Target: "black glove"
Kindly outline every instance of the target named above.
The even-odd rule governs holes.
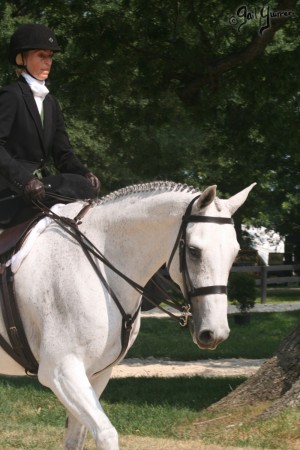
[[[89,182],[90,182],[92,186],[96,191],[100,191],[100,182],[99,180],[92,172],[88,172],[85,176]]]
[[[42,200],[45,196],[46,195],[45,190],[45,186],[38,178],[34,177],[25,185],[23,192],[25,199],[30,201],[33,200]]]

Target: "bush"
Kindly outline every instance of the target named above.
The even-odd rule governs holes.
[[[228,287],[228,299],[243,313],[250,312],[248,311],[255,306],[256,293],[255,278],[252,274],[235,272],[230,274],[229,282]]]

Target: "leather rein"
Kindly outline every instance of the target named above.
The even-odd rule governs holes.
[[[85,215],[94,204],[93,199],[88,202],[73,219],[57,215],[42,203],[34,202],[44,215],[49,217],[78,242],[89,262],[107,291],[114,301],[119,310],[122,317],[121,342],[121,351],[118,357],[110,364],[95,375],[112,366],[121,360],[127,351],[133,325],[140,311],[140,304],[133,315],[127,314],[118,298],[106,280],[96,260],[101,262],[124,280],[149,302],[177,321],[182,326],[186,326],[191,315],[191,299],[196,296],[227,293],[227,286],[210,286],[194,288],[191,282],[186,261],[186,229],[189,222],[199,222],[223,224],[233,224],[232,219],[226,218],[192,215],[191,211],[194,203],[201,195],[198,195],[191,201],[186,210],[170,257],[167,265],[168,269],[179,246],[180,270],[183,276],[184,296],[184,304],[180,303],[169,295],[164,289],[157,285],[155,286],[171,300],[164,300],[164,303],[182,313],[179,317],[158,304],[144,293],[144,288],[117,269],[106,258],[79,229],[82,220]],[[16,306],[16,314],[9,310],[9,317],[7,329],[10,330],[10,338],[12,347],[0,336],[0,344],[8,354],[26,369],[27,375],[36,375],[38,368],[38,364],[31,352],[26,337],[14,297],[13,280],[12,274],[10,274],[8,283],[4,290],[11,291],[12,304]]]
[[[51,218],[57,223],[69,234],[73,236],[81,246],[87,258],[108,292],[111,296],[116,304],[123,318],[123,327],[131,330],[133,324],[140,310],[140,305],[132,317],[125,312],[119,300],[105,279],[100,269],[93,258],[93,256],[100,261],[124,280],[149,302],[161,310],[172,318],[178,321],[181,326],[186,326],[191,315],[191,301],[193,297],[215,294],[227,294],[227,286],[221,285],[206,286],[197,288],[193,287],[190,277],[186,260],[186,231],[188,223],[205,223],[228,224],[233,225],[233,220],[229,218],[210,216],[199,216],[191,214],[192,208],[195,202],[202,194],[198,194],[189,204],[183,216],[180,228],[166,268],[169,269],[177,249],[179,246],[180,271],[183,275],[184,303],[180,303],[173,298],[162,288],[156,285],[157,288],[171,300],[164,300],[164,303],[181,312],[181,316],[175,315],[160,305],[144,293],[144,287],[140,285],[120,271],[109,261],[79,229],[78,227],[82,222],[83,217],[94,204],[92,200],[87,203],[73,220],[58,215],[43,205],[39,204],[38,205],[45,215]]]

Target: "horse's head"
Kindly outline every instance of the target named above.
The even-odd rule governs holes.
[[[215,349],[219,343],[227,339],[229,332],[227,317],[227,295],[226,291],[229,273],[232,265],[239,251],[239,246],[231,217],[234,213],[244,202],[255,183],[227,200],[221,200],[216,197],[216,186],[209,187],[196,199],[191,202],[184,217],[180,232],[180,241],[178,240],[178,249],[179,257],[173,257],[169,268],[171,276],[180,286],[185,296],[186,300],[191,306],[192,316],[189,321],[191,333],[195,343],[202,349]]]

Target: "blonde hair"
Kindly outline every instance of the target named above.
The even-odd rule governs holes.
[[[21,74],[22,74],[23,70],[22,68],[17,68],[15,71],[15,72],[18,78]]]
[[[18,53],[16,56],[15,61],[17,65],[24,65],[24,62],[26,55],[27,52],[22,52],[24,53]],[[19,77],[23,71],[25,69],[18,67],[17,67],[15,71],[17,76]]]

